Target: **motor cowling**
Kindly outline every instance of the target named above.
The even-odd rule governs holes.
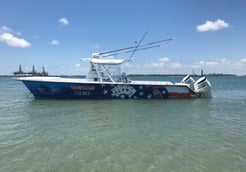
[[[181,82],[183,84],[187,84],[187,86],[193,90],[194,90],[194,84],[195,82],[193,78],[189,75],[188,75],[184,77]]]
[[[208,81],[206,77],[201,77],[201,78],[197,80],[194,84],[194,91],[200,94],[202,98],[203,97],[211,97],[211,85],[209,81]]]

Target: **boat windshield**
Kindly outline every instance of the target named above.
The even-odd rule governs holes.
[[[121,82],[121,74],[120,65],[102,65],[102,68],[104,68],[106,73],[107,76],[108,74],[109,80],[111,75],[113,81],[116,82]]]
[[[121,70],[121,63],[95,63],[91,62],[91,66],[87,79],[95,81],[104,82],[122,82],[123,80],[122,75],[123,77]]]

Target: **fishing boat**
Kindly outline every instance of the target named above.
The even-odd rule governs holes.
[[[137,45],[106,52],[92,54],[91,58],[87,60],[90,64],[88,75],[84,79],[78,78],[52,77],[21,77],[16,79],[23,82],[33,95],[36,98],[66,99],[152,99],[197,98],[211,97],[211,85],[206,77],[202,77],[196,81],[189,75],[185,76],[180,83],[174,83],[167,81],[148,81],[130,80],[124,71],[123,73],[121,68],[122,64],[130,62],[135,52],[138,51],[161,46],[164,43],[169,43],[172,39],[168,39],[152,42],[142,45],[140,45],[146,33]],[[126,59],[122,58],[122,59],[113,58],[114,55],[125,53],[131,53],[130,57]]]

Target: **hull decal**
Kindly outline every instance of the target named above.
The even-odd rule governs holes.
[[[25,84],[30,91],[34,96],[36,98],[57,98],[64,99],[68,98],[73,99],[128,99],[157,99],[178,98],[192,98],[200,96],[192,92],[188,87],[182,86],[160,86],[125,84],[95,84],[65,83],[43,82],[32,82],[26,81]]]
[[[136,93],[136,89],[132,86],[126,85],[118,85],[111,89],[112,95],[112,97],[128,98],[130,98]]]

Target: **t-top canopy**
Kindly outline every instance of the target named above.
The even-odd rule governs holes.
[[[104,59],[92,58],[91,61],[93,63],[100,64],[115,65],[123,63],[125,60],[123,59]]]

